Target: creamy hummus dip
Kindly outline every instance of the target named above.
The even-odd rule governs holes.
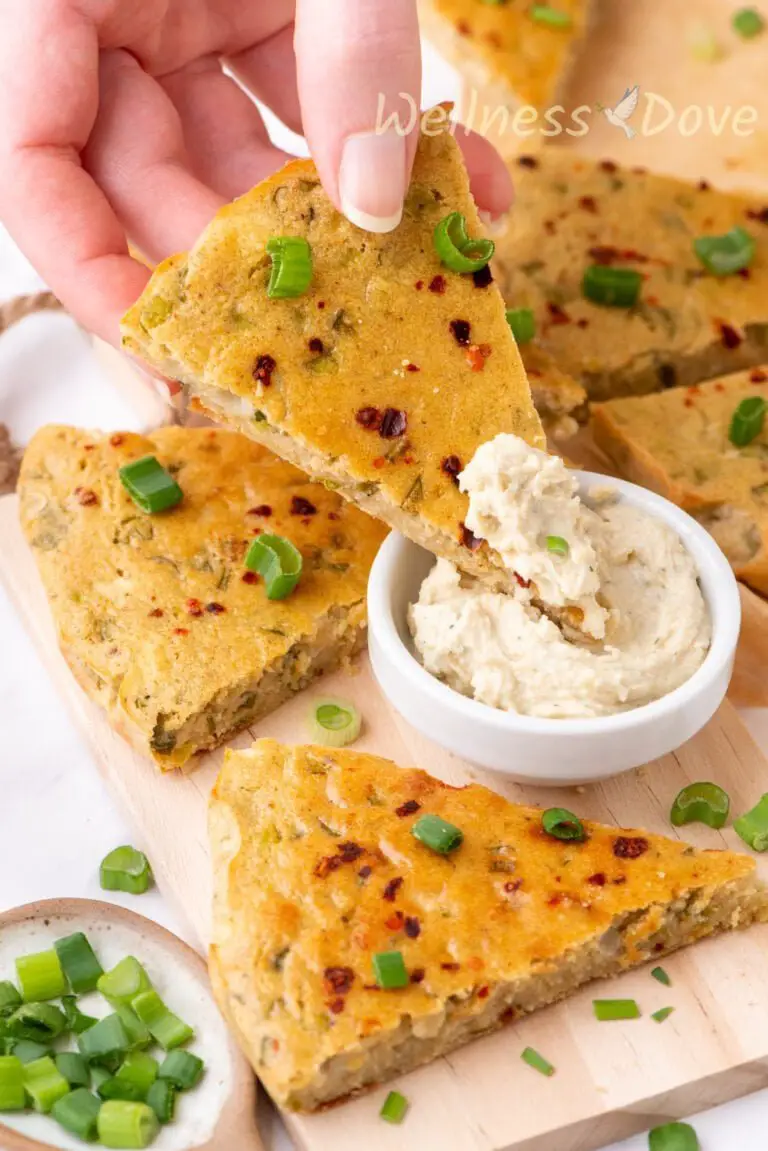
[[[458,480],[471,501],[466,525],[499,553],[521,582],[511,593],[492,592],[440,559],[421,585],[419,600],[409,608],[409,622],[416,648],[426,669],[461,693],[498,708],[533,716],[558,718],[605,716],[655,701],[684,683],[702,663],[710,644],[711,626],[693,562],[675,532],[664,522],[616,501],[581,499],[576,478],[559,459],[531,447],[516,436],[501,435],[481,447]],[[563,632],[556,621],[564,609],[576,609],[582,633]]]

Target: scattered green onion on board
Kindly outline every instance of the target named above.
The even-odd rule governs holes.
[[[375,978],[378,986],[384,989],[399,989],[408,985],[409,978],[401,951],[390,951],[388,952],[380,952],[373,955],[372,961]]]
[[[53,1059],[49,1056],[45,1056],[24,1065],[23,1074],[23,1081],[26,1092],[32,1099],[34,1109],[39,1112],[47,1114],[58,1099],[69,1093],[70,1087],[67,1081],[57,1068]]]
[[[507,309],[505,313],[507,322],[518,345],[527,343],[534,338],[536,331],[534,312],[528,308],[518,308],[516,309]]]
[[[542,814],[542,827],[547,834],[559,840],[580,842],[586,840],[586,833],[583,825],[577,816],[566,809],[556,808],[546,809]]]
[[[650,975],[661,984],[668,987],[672,985],[671,979],[665,969],[660,966],[657,966],[651,970]]]
[[[651,1018],[658,1023],[664,1022],[674,1011],[674,1007],[665,1007],[651,1014]]]
[[[152,989],[141,993],[134,998],[131,1005],[133,1010],[141,1021],[148,1029],[154,1039],[165,1051],[180,1046],[193,1038],[194,1032],[192,1028],[171,1011],[167,1007],[155,990]]]
[[[765,27],[765,20],[758,10],[754,8],[745,8],[737,11],[732,18],[732,25],[735,32],[741,37],[745,39],[750,39],[761,33]]]
[[[168,510],[177,505],[183,498],[182,490],[171,474],[160,464],[156,457],[149,455],[122,466],[118,472],[120,480],[136,505],[143,511],[149,514],[154,514]]]
[[[0,1112],[20,1111],[26,1109],[26,1094],[24,1084],[24,1066],[17,1056],[0,1056]]]
[[[532,4],[528,11],[530,18],[535,22],[554,28],[567,29],[572,26],[572,20],[569,14],[545,4]]]
[[[16,958],[16,972],[23,1000],[27,1002],[40,1002],[58,998],[68,991],[66,980],[58,956],[54,950],[50,950]]]
[[[555,1067],[539,1053],[531,1047],[527,1047],[521,1054],[522,1060],[535,1070],[547,1077],[552,1077],[555,1073]]]
[[[83,994],[95,989],[99,978],[103,973],[102,967],[86,937],[81,931],[56,941],[53,946],[72,991],[76,994]]]
[[[608,999],[604,1000],[593,1000],[594,1015],[598,1021],[618,1021],[635,1019],[640,1017],[641,1013],[636,1001],[631,999]]]
[[[487,265],[495,250],[495,243],[487,238],[470,239],[467,233],[465,216],[458,212],[452,212],[439,222],[433,233],[433,241],[435,249],[442,263],[452,271],[463,274],[479,271]]]
[[[546,539],[547,550],[551,553],[566,557],[569,555],[569,544],[563,537],[552,535],[548,535]]]
[[[592,265],[585,270],[582,282],[582,292],[585,297],[595,303],[613,307],[632,307],[638,302],[643,279],[640,273],[632,269],[619,268],[602,265]]]
[[[750,233],[740,226],[735,226],[727,233],[717,236],[702,236],[694,238],[693,247],[696,256],[709,272],[720,277],[731,275],[749,266],[754,256],[756,245]]]
[[[267,292],[269,299],[279,299],[296,298],[304,294],[311,283],[313,272],[311,247],[305,238],[292,236],[279,236],[269,238],[266,247],[267,254],[271,257],[272,265]]]
[[[399,1124],[403,1121],[409,1106],[408,1100],[400,1093],[396,1091],[390,1091],[385,1100],[380,1112],[380,1117],[391,1124]]]
[[[733,827],[743,841],[756,852],[761,853],[768,850],[768,794],[764,794],[755,807],[734,821]]]
[[[412,826],[412,835],[424,845],[439,854],[446,855],[459,848],[463,841],[463,833],[461,829],[433,814],[424,814]]]
[[[80,1087],[55,1102],[51,1112],[53,1118],[67,1131],[85,1142],[94,1142],[97,1137],[97,1120],[101,1107],[101,1102],[84,1087]]]
[[[22,998],[17,988],[9,981],[0,981],[0,1018],[10,1014],[22,1003]]]
[[[700,1145],[694,1129],[688,1124],[675,1122],[654,1128],[649,1133],[649,1151],[700,1151]]]
[[[759,435],[763,428],[765,415],[768,404],[760,395],[744,398],[735,409],[729,426],[728,437],[731,443],[738,447],[743,447],[749,444]]]
[[[151,1106],[161,1124],[166,1124],[172,1122],[175,1112],[176,1088],[168,1079],[157,1079],[147,1091],[146,1103]]]
[[[253,540],[245,559],[246,568],[261,575],[265,582],[267,598],[271,600],[282,600],[292,593],[299,581],[303,565],[302,555],[290,541],[281,536],[266,533]]]
[[[683,788],[678,794],[671,808],[670,818],[673,826],[682,826],[692,822],[699,822],[714,829],[722,828],[726,823],[730,807],[729,795],[718,785],[708,782],[696,782]]]
[[[353,742],[359,736],[361,728],[361,715],[353,705],[336,699],[322,699],[313,704],[310,713],[310,724],[311,734],[314,742],[331,747],[343,747]]]
[[[196,1086],[203,1074],[204,1068],[204,1062],[197,1056],[187,1051],[175,1050],[170,1052],[160,1066],[158,1076],[160,1080],[167,1081],[180,1091],[189,1090]]]
[[[97,1125],[98,1139],[106,1147],[116,1149],[143,1149],[150,1145],[159,1131],[159,1122],[153,1109],[144,1103],[114,1100],[103,1103],[98,1114]]]
[[[121,846],[110,852],[103,860],[100,866],[100,883],[103,890],[117,891],[137,895],[146,893],[152,881],[151,869],[146,855],[131,846]]]

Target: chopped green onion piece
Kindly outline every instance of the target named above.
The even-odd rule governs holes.
[[[66,1051],[55,1054],[54,1059],[57,1068],[72,1087],[88,1087],[90,1083],[90,1070],[86,1060],[77,1052]]]
[[[533,4],[529,10],[529,16],[535,22],[547,25],[548,27],[567,29],[572,26],[572,21],[571,16],[567,13],[553,8],[545,4]]]
[[[56,941],[54,947],[65,975],[73,992],[81,994],[94,990],[98,980],[102,973],[102,968],[86,936],[79,932]]]
[[[700,1151],[700,1145],[694,1129],[688,1124],[675,1122],[652,1129],[649,1133],[649,1151]]]
[[[133,1051],[126,1056],[125,1060],[117,1072],[115,1077],[134,1083],[142,1093],[141,1098],[145,1098],[148,1091],[157,1078],[159,1067],[158,1061],[145,1052]]]
[[[380,1117],[391,1124],[400,1124],[403,1120],[410,1104],[404,1095],[396,1091],[390,1091],[385,1100],[380,1112]]]
[[[671,986],[672,982],[670,977],[663,967],[658,966],[651,970],[651,976],[664,986]]]
[[[765,852],[768,848],[768,794],[765,794],[754,808],[734,821],[733,827],[742,840],[756,852]]]
[[[148,455],[123,466],[119,470],[119,478],[135,504],[146,513],[153,514],[168,510],[178,504],[183,498],[182,490],[174,478],[159,462],[155,456]]]
[[[176,1088],[170,1081],[163,1079],[158,1079],[150,1088],[147,1094],[146,1102],[154,1110],[160,1124],[166,1124],[172,1121],[174,1117],[176,1094]]]
[[[605,306],[620,307],[633,307],[639,299],[642,282],[642,275],[635,270],[601,265],[592,265],[585,270],[582,282],[583,295],[591,301]]]
[[[143,966],[132,956],[127,956],[108,972],[102,974],[98,981],[97,986],[100,993],[114,1006],[121,1004],[128,1006],[137,995],[152,988],[151,982]]]
[[[202,1076],[204,1069],[204,1063],[198,1056],[186,1051],[175,1050],[168,1054],[159,1068],[159,1079],[168,1081],[180,1090],[188,1090],[196,1086]]]
[[[303,237],[282,236],[269,238],[265,249],[273,262],[267,292],[269,298],[273,299],[296,298],[305,293],[311,283],[313,271],[311,249],[309,243]]]
[[[67,1029],[72,1031],[76,1036],[94,1025],[98,1022],[97,1018],[84,1014],[78,1009],[76,996],[62,996],[62,1005],[67,1021]]]
[[[593,1000],[593,1008],[595,1016],[598,1021],[618,1021],[639,1018],[641,1013],[637,1003],[631,999],[614,999],[610,1000]]]
[[[465,216],[456,211],[446,216],[436,227],[433,234],[434,247],[442,263],[452,271],[462,274],[479,271],[487,265],[495,250],[494,242],[486,238],[470,239],[467,234]]]
[[[99,1086],[108,1079],[111,1078],[114,1072],[97,1063],[95,1063],[90,1066],[92,1087],[97,1090]]]
[[[351,743],[359,736],[361,728],[361,715],[353,705],[334,699],[323,699],[317,701],[312,707],[310,715],[310,725],[313,741],[325,746],[342,747]]]
[[[152,1038],[148,1029],[138,1017],[132,1008],[120,1003],[114,1003],[115,1012],[119,1017],[127,1033],[131,1048],[144,1048],[151,1044]]]
[[[97,1092],[100,1098],[106,1100],[121,1100],[135,1102],[144,1102],[146,1093],[137,1083],[127,1079],[122,1079],[113,1074],[98,1085]]]
[[[169,1050],[188,1042],[194,1035],[193,1029],[168,1009],[156,991],[151,990],[139,994],[132,1002],[133,1009],[141,1021],[149,1030],[153,1037],[163,1049]]]
[[[755,8],[744,8],[733,14],[732,21],[732,25],[735,32],[743,38],[750,39],[756,36],[764,30],[765,26],[765,21],[761,14]]]
[[[7,1019],[7,1033],[13,1038],[48,1043],[67,1029],[66,1015],[57,1007],[48,1003],[29,1003],[21,1006]]]
[[[459,848],[463,841],[463,832],[457,827],[433,814],[426,814],[418,819],[411,828],[412,835],[424,845],[439,854],[446,855]]]
[[[696,237],[693,242],[694,251],[699,260],[713,275],[721,277],[733,274],[748,266],[753,259],[756,245],[750,233],[740,226],[735,226],[727,233],[717,236],[704,236]]]
[[[674,1007],[665,1007],[651,1014],[651,1018],[658,1023],[664,1022],[674,1011]]]
[[[586,833],[583,825],[577,816],[566,809],[556,808],[546,809],[542,814],[542,827],[547,834],[559,840],[580,842],[586,840]]]
[[[152,880],[150,865],[145,854],[130,846],[122,846],[115,849],[106,856],[100,866],[100,882],[103,890],[120,891],[136,895],[145,893],[149,887]]]
[[[16,971],[24,1002],[38,1002],[58,998],[67,992],[66,981],[57,955],[54,949],[24,956],[16,959]]]
[[[97,1121],[101,1106],[100,1101],[84,1087],[80,1087],[56,1102],[52,1108],[51,1115],[64,1129],[85,1142],[94,1142],[97,1137]]]
[[[129,1049],[131,1045],[129,1037],[121,1020],[117,1014],[112,1014],[100,1019],[94,1026],[83,1032],[77,1038],[77,1043],[80,1053],[91,1061],[101,1061],[106,1057],[121,1055]]]
[[[529,1047],[522,1052],[521,1057],[528,1065],[545,1076],[550,1077],[555,1074],[555,1067],[534,1049]]]
[[[116,1149],[143,1149],[150,1145],[159,1131],[159,1123],[154,1111],[146,1103],[111,1100],[103,1103],[98,1116],[98,1140],[106,1147]]]
[[[277,535],[266,533],[253,540],[245,559],[245,567],[258,573],[264,578],[268,600],[279,600],[287,597],[295,588],[301,575],[303,563],[301,552],[288,540]]]
[[[374,954],[372,960],[375,978],[378,986],[384,989],[398,989],[408,985],[409,978],[401,951],[389,951]]]
[[[22,997],[14,984],[8,981],[0,981],[0,1018],[12,1013],[22,1002]]]
[[[730,806],[729,796],[720,786],[707,782],[697,782],[687,786],[680,791],[673,804],[670,817],[673,826],[681,826],[693,822],[700,822],[714,829],[722,828],[726,823]]]
[[[39,1059],[49,1054],[50,1049],[48,1045],[36,1041],[26,1040],[17,1041],[13,1046],[13,1055],[25,1064]]]
[[[57,1100],[61,1098],[70,1091],[69,1083],[58,1070],[51,1056],[45,1056],[24,1065],[23,1074],[24,1087],[32,1099],[34,1108],[39,1112],[47,1114]]]
[[[743,447],[749,444],[759,435],[763,428],[765,414],[768,404],[763,397],[754,396],[743,399],[734,411],[729,428],[728,437],[731,443],[738,447]]]
[[[24,1067],[21,1061],[15,1056],[0,1056],[0,1112],[18,1111],[26,1109],[26,1096],[23,1077]]]
[[[562,537],[551,535],[546,538],[547,551],[565,557],[569,556],[569,543]]]
[[[507,322],[518,345],[525,344],[534,338],[536,330],[535,320],[533,311],[528,308],[518,308],[516,309],[507,309],[505,314]]]

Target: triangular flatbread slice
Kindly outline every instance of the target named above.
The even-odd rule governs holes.
[[[458,275],[442,265],[432,242],[435,226],[452,211],[464,213],[470,237],[482,232],[458,146],[448,131],[421,138],[402,223],[392,234],[374,235],[355,228],[333,208],[310,161],[293,162],[217,215],[190,254],[176,256],[161,265],[123,325],[125,346],[168,375],[184,381],[195,400],[216,419],[239,428],[391,526],[479,576],[501,562],[463,528],[468,501],[456,486],[456,475],[483,442],[501,432],[512,432],[541,447],[545,440],[499,293],[488,275]],[[280,235],[302,236],[312,245],[313,279],[306,293],[295,299],[268,299],[270,267],[266,241]]]
[[[256,1071],[275,1100],[288,1108],[312,1109],[428,1061],[511,1018],[549,1004],[595,978],[609,976],[725,928],[743,926],[768,916],[768,901],[747,855],[697,850],[684,843],[648,833],[585,823],[586,842],[560,841],[543,832],[541,810],[512,803],[477,784],[456,790],[416,769],[401,769],[378,756],[314,747],[290,747],[262,739],[248,750],[228,752],[211,801],[210,824],[215,880],[213,940],[209,968],[217,1000]],[[414,837],[416,822],[427,815],[439,817],[463,832],[463,843],[448,855],[439,855]],[[372,958],[387,951],[401,954],[408,982],[395,990],[378,987]]]

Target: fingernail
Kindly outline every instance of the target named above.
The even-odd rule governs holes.
[[[406,142],[403,136],[394,131],[385,133],[367,132],[350,136],[344,144],[339,175],[339,192],[343,214],[354,224],[364,230],[377,233],[385,233],[394,229],[401,220],[406,189]]]

